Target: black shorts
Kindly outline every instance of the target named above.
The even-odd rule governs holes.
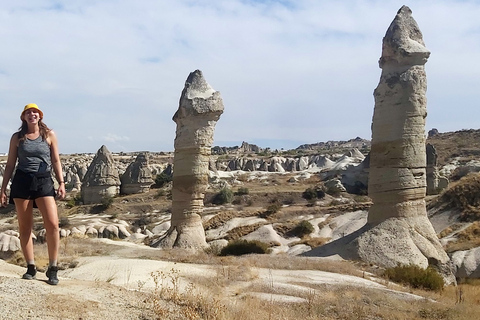
[[[29,199],[34,200],[41,197],[45,197],[50,196],[55,197],[56,193],[55,192],[54,184],[50,172],[40,173],[42,174],[36,174],[26,173],[20,170],[17,170],[11,184],[10,191],[10,203],[14,204],[13,199],[17,198],[24,199]],[[37,207],[34,202],[34,207]]]

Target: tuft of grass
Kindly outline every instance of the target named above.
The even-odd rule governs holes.
[[[239,196],[244,195],[248,195],[249,193],[249,189],[245,187],[239,187],[237,191],[237,192],[234,193],[234,195]]]
[[[226,256],[230,255],[237,256],[254,253],[257,254],[263,254],[267,253],[268,249],[268,245],[262,242],[258,241],[236,240],[229,242],[229,244],[223,248],[220,253],[221,256]]]
[[[438,291],[443,290],[445,284],[443,279],[437,271],[431,267],[424,269],[416,265],[411,264],[409,265],[405,265],[399,266],[392,268],[387,268],[384,273],[384,277],[392,281],[406,285],[408,285],[414,288],[420,288],[425,290]]]

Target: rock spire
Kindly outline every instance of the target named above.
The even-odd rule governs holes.
[[[174,165],[172,195],[172,211],[171,226],[166,235],[153,245],[165,247],[200,248],[207,246],[200,214],[203,210],[204,194],[208,184],[208,171],[215,126],[224,109],[223,102],[219,92],[215,91],[205,80],[201,71],[197,69],[188,76],[180,98],[179,107],[173,118],[177,125],[175,142]]]
[[[337,249],[340,255],[358,259],[384,267],[414,264],[424,268],[432,265],[443,275],[448,284],[455,281],[450,260],[439,241],[431,223],[427,216],[425,199],[426,191],[426,141],[425,136],[426,100],[426,75],[424,66],[430,54],[425,46],[421,32],[408,7],[402,6],[387,31],[383,40],[382,55],[379,62],[382,72],[379,83],[374,92],[375,104],[372,127],[372,142],[371,146],[368,191],[373,203],[369,211],[367,223],[362,229],[325,248],[321,247],[307,255],[330,255]]]

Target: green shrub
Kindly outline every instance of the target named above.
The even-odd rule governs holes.
[[[107,209],[111,207],[114,201],[114,198],[110,196],[104,196],[101,201],[101,204],[104,209]]]
[[[309,221],[304,220],[300,222],[291,230],[290,234],[294,236],[302,237],[311,233],[314,231],[314,227],[313,226]]]
[[[408,285],[414,288],[419,288],[427,290],[438,291],[442,290],[444,286],[444,281],[442,277],[436,270],[431,267],[424,269],[416,265],[411,264],[407,266],[399,266],[392,268],[385,269],[384,276],[391,281]]]
[[[214,204],[220,205],[232,202],[234,195],[231,189],[227,188],[223,188],[222,190],[213,197],[212,202]]]
[[[325,192],[324,187],[320,186],[314,186],[316,187],[311,187],[306,189],[302,194],[302,197],[307,200],[319,199],[323,199],[325,196]]]
[[[263,254],[267,253],[268,248],[268,244],[258,241],[236,240],[228,242],[230,243],[221,250],[220,255],[223,256],[231,255],[238,256],[246,254],[250,254],[254,253],[259,254]]]
[[[155,178],[153,187],[157,188],[161,188],[167,184],[167,183],[171,182],[173,178],[172,175],[169,175],[163,172],[159,174],[157,174],[157,176]]]
[[[237,196],[244,195],[248,195],[249,193],[249,189],[245,187],[239,187],[237,191],[236,193],[235,191],[235,195],[239,195]]]

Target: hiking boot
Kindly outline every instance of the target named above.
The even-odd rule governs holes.
[[[46,275],[48,278],[47,283],[51,285],[57,285],[59,281],[57,275],[58,267],[56,266],[51,266],[47,268]]]
[[[28,265],[27,266],[27,271],[24,275],[23,273],[22,279],[31,280],[36,279],[36,269],[35,265],[30,264]]]

